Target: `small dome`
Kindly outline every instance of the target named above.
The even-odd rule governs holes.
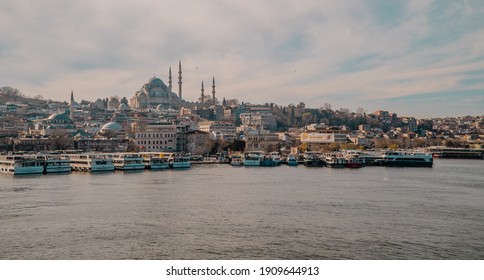
[[[54,113],[47,118],[50,120],[69,120],[70,118],[69,113],[70,115],[70,111],[66,111],[63,113]]]
[[[101,131],[112,131],[117,133],[123,130],[120,124],[115,122],[108,122],[110,123],[106,123],[101,129]]]
[[[125,110],[129,109],[128,105],[127,105],[123,103],[120,104],[118,109],[121,110]]]

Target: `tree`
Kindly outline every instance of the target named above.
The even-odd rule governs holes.
[[[304,114],[303,112],[302,119],[302,125],[307,125],[312,123],[314,118],[314,117],[313,113],[309,112],[305,112]]]
[[[24,96],[20,91],[20,90],[13,88],[9,86],[5,86],[0,88],[0,97],[2,97],[2,99],[6,99],[3,101],[19,101],[17,100],[24,97]]]
[[[363,108],[362,107],[358,107],[356,111],[356,113],[360,116],[362,116],[366,114],[366,110]]]
[[[238,99],[227,99],[226,101],[226,105],[229,107],[235,107],[239,105],[239,103]]]
[[[73,139],[69,134],[65,133],[56,133],[50,136],[50,149],[53,150],[66,150],[73,149],[73,143],[74,143]]]
[[[128,105],[128,99],[125,97],[123,97],[120,102],[123,104]]]

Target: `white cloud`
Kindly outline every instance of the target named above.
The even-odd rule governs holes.
[[[346,107],[360,107],[355,103],[377,104],[380,99],[462,88],[461,79],[465,78],[464,73],[483,69],[484,46],[483,40],[484,21],[475,18],[484,11],[475,1],[466,1],[445,11],[435,18],[436,8],[428,1],[409,1],[398,24],[379,25],[375,12],[367,8],[366,1],[224,1],[93,1],[12,1],[0,0],[0,31],[2,38],[0,45],[0,86],[9,85],[18,88],[28,95],[42,94],[47,98],[67,100],[71,89],[77,93],[76,98],[89,100],[116,95],[130,97],[152,75],[160,76],[167,84],[168,66],[172,66],[175,92],[178,60],[182,59],[183,71],[184,99],[194,100],[198,98],[201,79],[208,85],[216,77],[218,95],[254,102],[275,102],[281,104],[303,101],[316,107],[325,102],[337,102]],[[451,28],[463,30],[450,39],[438,40],[445,30],[436,30],[436,20],[452,21],[457,14],[459,21]],[[347,104],[336,96],[345,94],[354,96]],[[354,71],[345,71],[343,65],[348,65]],[[358,60],[366,58],[365,62],[357,66]],[[472,28],[465,22],[472,19]]]

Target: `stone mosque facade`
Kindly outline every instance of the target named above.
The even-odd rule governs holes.
[[[181,93],[182,86],[181,67],[181,61],[179,64],[179,96],[173,92],[172,87],[172,83],[171,66],[169,72],[169,83],[168,87],[160,78],[153,77],[138,90],[135,94],[130,100],[130,107],[138,109],[156,109],[160,110],[173,109],[179,109],[182,100]]]

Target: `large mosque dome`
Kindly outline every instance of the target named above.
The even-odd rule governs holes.
[[[178,96],[158,77],[154,76],[147,81],[135,95],[131,100],[131,107],[136,108],[155,108],[160,107],[165,109],[172,108],[178,108],[180,100]]]
[[[155,76],[155,77],[150,78],[146,84],[147,85],[153,87],[158,87],[167,88],[163,81]]]

